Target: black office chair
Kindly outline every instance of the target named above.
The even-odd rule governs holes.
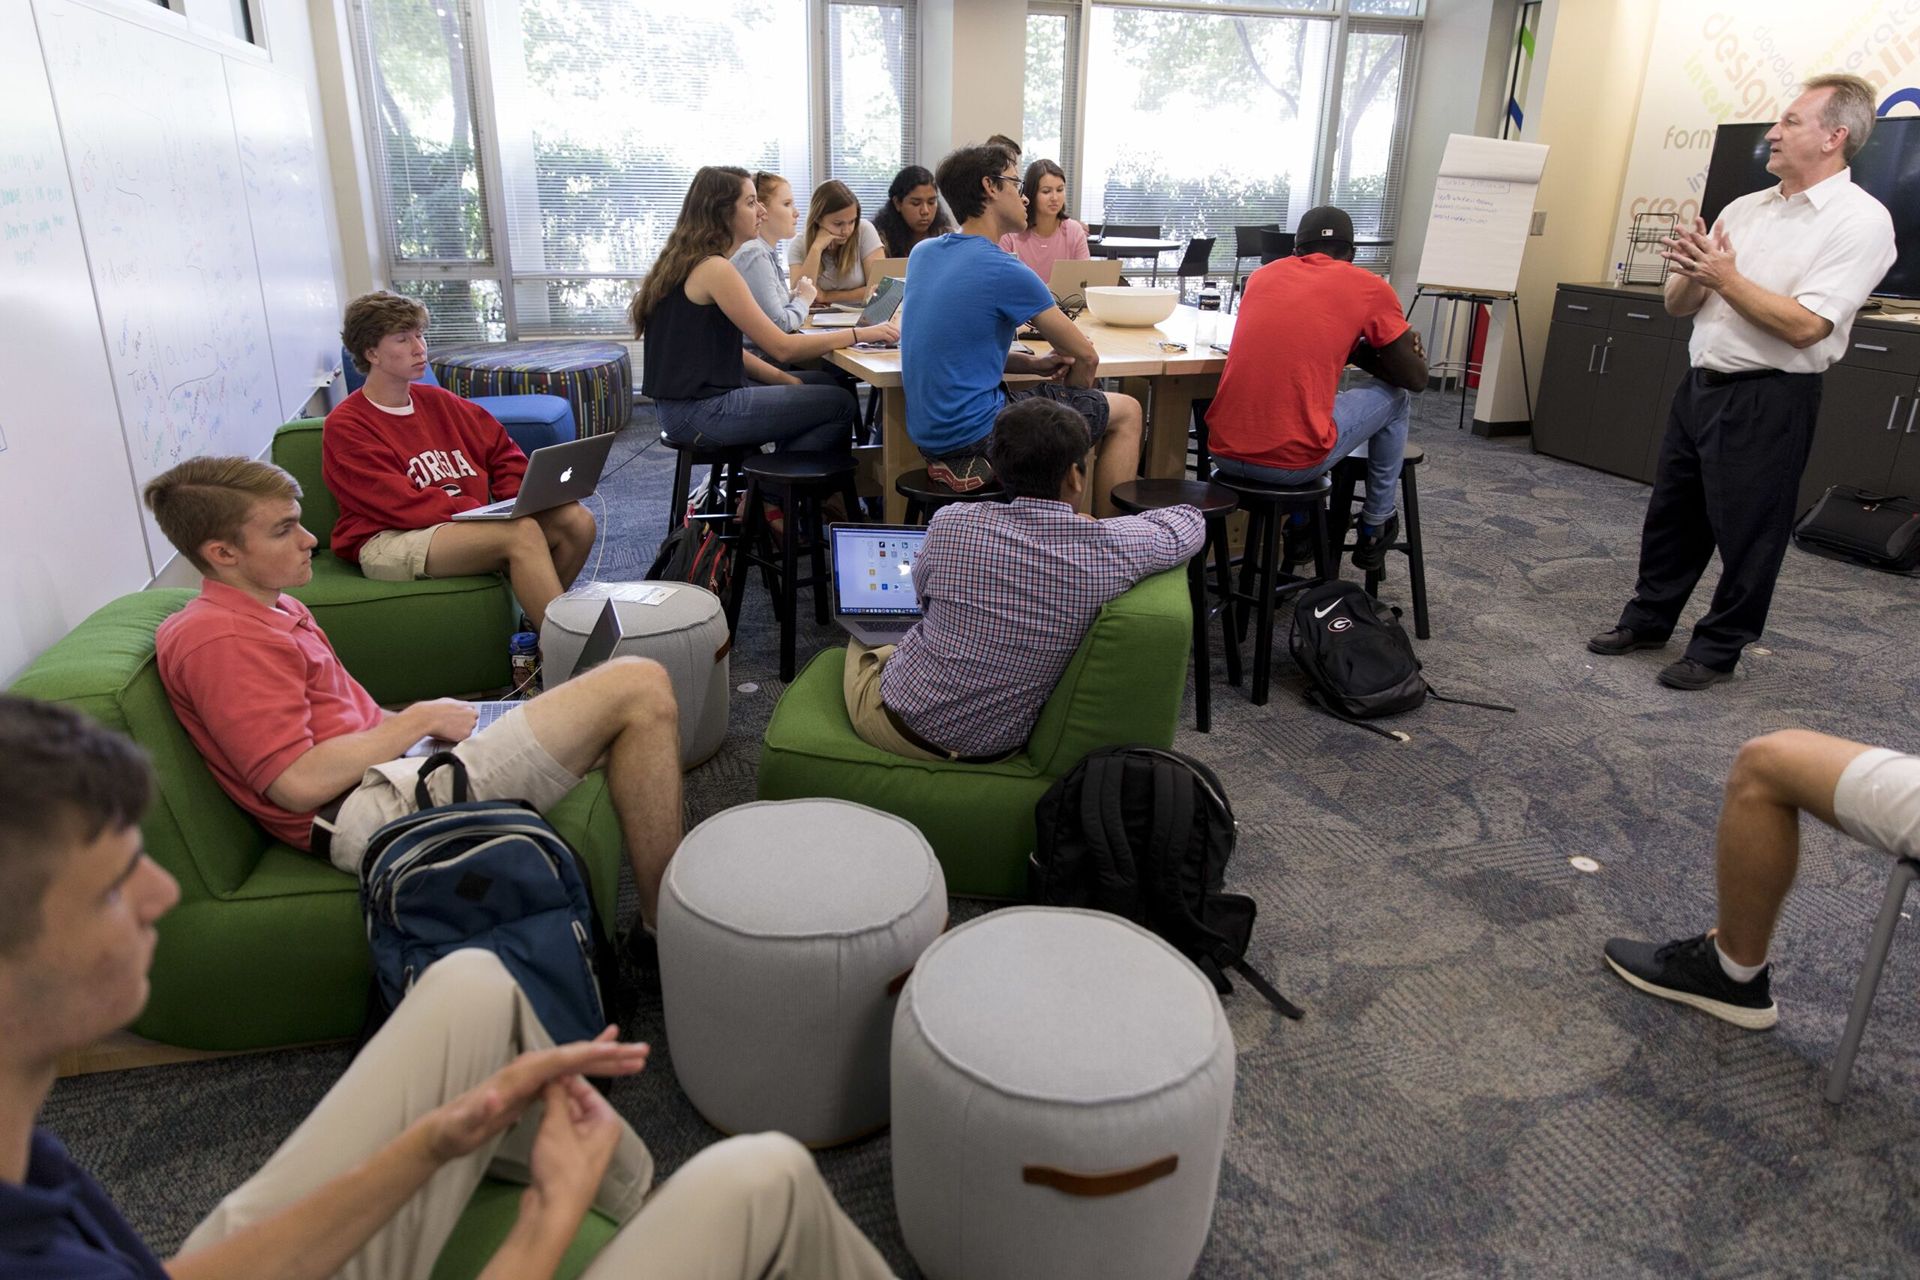
[[[1262,233],[1269,232],[1280,233],[1280,228],[1277,223],[1256,225],[1242,225],[1234,227],[1235,237],[1234,272],[1230,305],[1236,305],[1242,285],[1242,265],[1245,258],[1253,257],[1265,262]]]
[[[1292,255],[1295,247],[1295,233],[1276,230],[1260,229],[1260,252],[1263,265]]]
[[[1163,234],[1161,227],[1155,224],[1127,224],[1107,223],[1103,225],[1101,234],[1106,237],[1124,239],[1161,239]]]
[[[1182,260],[1175,273],[1182,300],[1185,301],[1187,281],[1191,277],[1200,277],[1204,280],[1209,274],[1209,262],[1216,240],[1212,237],[1189,238]]]

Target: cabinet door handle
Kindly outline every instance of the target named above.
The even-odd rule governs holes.
[[[1909,413],[1906,420],[1906,425],[1903,434],[1913,434],[1915,426],[1916,411],[1920,411],[1920,396],[1911,398]]]
[[[1565,309],[1569,311],[1580,312],[1587,312],[1591,310],[1589,306],[1573,304],[1570,303],[1565,305]]]
[[[1890,409],[1889,418],[1885,429],[1891,432],[1894,428],[1895,420],[1898,414],[1898,406],[1905,397],[1900,396],[1896,396],[1893,401]]]
[[[1853,345],[1855,349],[1885,354],[1889,350],[1887,346],[1860,342],[1855,342]]]
[[[1599,375],[1604,376],[1607,371],[1607,361],[1610,354],[1611,338],[1609,338],[1606,344],[1601,347],[1600,352]]]
[[[1597,344],[1590,346],[1589,364],[1586,371],[1591,374],[1595,371],[1595,361],[1599,348]]]
[[[1627,312],[1627,318],[1639,320],[1650,320],[1650,313],[1643,313]]]

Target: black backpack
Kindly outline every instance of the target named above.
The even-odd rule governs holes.
[[[1829,487],[1818,501],[1796,521],[1792,539],[1799,548],[1810,553],[1905,576],[1920,576],[1920,504],[1906,497],[1870,492],[1854,486],[1838,485]]]
[[[646,580],[684,582],[702,587],[724,600],[729,598],[732,567],[731,549],[721,535],[720,520],[711,518],[691,518],[673,529],[661,542],[654,561],[645,574]]]
[[[1358,583],[1336,579],[1304,591],[1296,599],[1288,643],[1295,662],[1309,684],[1303,696],[1309,704],[1333,716],[1386,737],[1405,741],[1407,736],[1364,722],[1417,709],[1430,696],[1439,701],[1512,712],[1513,707],[1445,696],[1434,690],[1422,673],[1422,665],[1399,619],[1399,612],[1370,597]]]
[[[1089,753],[1054,784],[1036,805],[1036,850],[1029,862],[1029,895],[1042,905],[1090,908],[1116,914],[1152,930],[1200,967],[1221,995],[1232,992],[1222,968],[1231,966],[1283,1014],[1296,1020],[1304,1015],[1244,960],[1257,912],[1256,902],[1245,895],[1222,892],[1224,871],[1233,851],[1237,827],[1218,778],[1207,766],[1180,753],[1142,745],[1102,748]]]

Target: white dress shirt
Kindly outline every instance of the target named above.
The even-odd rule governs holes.
[[[1740,315],[1714,291],[1694,316],[1689,358],[1693,367],[1728,372],[1770,368],[1793,373],[1821,373],[1845,352],[1854,315],[1896,260],[1895,236],[1890,214],[1878,201],[1851,181],[1848,168],[1793,196],[1783,198],[1779,185],[1735,199],[1721,214],[1739,272],[1761,288],[1791,298],[1834,325],[1830,335],[1804,350],[1769,334]]]

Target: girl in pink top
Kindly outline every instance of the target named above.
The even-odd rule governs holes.
[[[1063,216],[1066,199],[1066,182],[1063,170],[1053,160],[1041,159],[1033,162],[1027,169],[1022,187],[1027,203],[1027,230],[1006,234],[1000,240],[1001,247],[1017,256],[1045,282],[1049,281],[1056,261],[1088,260],[1090,256],[1087,230],[1081,222]]]

